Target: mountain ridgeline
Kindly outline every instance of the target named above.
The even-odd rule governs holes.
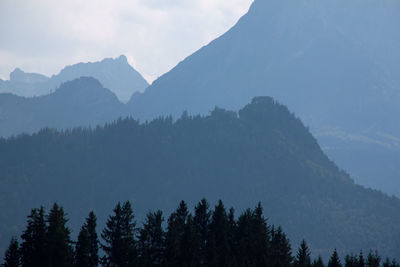
[[[205,196],[212,204],[223,198],[227,206],[235,206],[239,213],[261,201],[270,224],[282,225],[295,248],[306,238],[314,255],[327,257],[336,247],[342,254],[377,249],[383,257],[395,257],[399,256],[400,238],[400,201],[378,192],[358,186],[325,155],[316,141],[299,119],[289,112],[287,108],[268,97],[257,97],[237,113],[232,111],[216,108],[207,116],[192,116],[185,112],[176,122],[170,117],[162,117],[142,124],[132,119],[122,119],[95,129],[85,129],[79,128],[62,132],[46,129],[30,136],[24,135],[0,141],[0,168],[3,174],[0,178],[0,240],[9,241],[11,236],[21,232],[24,217],[32,207],[43,205],[49,206],[55,201],[62,203],[68,212],[73,229],[77,230],[88,210],[94,210],[98,216],[100,226],[104,225],[106,217],[116,201],[129,199],[133,204],[140,221],[149,210],[161,209],[169,213],[181,199],[186,199],[190,207]]]
[[[51,93],[63,83],[77,79],[81,77],[92,77],[98,80],[105,87],[112,91],[117,96],[120,101],[125,102],[129,100],[133,93],[143,91],[148,85],[147,81],[129,64],[125,55],[115,58],[107,58],[98,62],[78,63],[64,68],[56,75],[51,76],[50,78],[40,74],[32,73],[26,73],[17,68],[10,75],[10,80],[6,81],[0,81],[0,93],[11,93],[20,96],[28,97],[46,95]]]
[[[400,158],[400,125],[398,121],[400,114],[400,49],[400,30],[400,6],[398,0],[337,0],[333,1],[301,0],[255,0],[247,14],[228,32],[193,54],[157,80],[142,94],[135,94],[129,103],[131,112],[135,118],[151,119],[161,115],[180,115],[183,110],[198,114],[205,114],[215,106],[236,110],[258,95],[267,95],[286,105],[301,118],[317,138],[327,154],[353,175],[357,182],[400,196],[400,168],[398,163]]]
[[[39,97],[27,98],[10,94],[0,94],[0,136],[7,137],[24,133],[33,133],[38,131],[43,128],[48,127],[60,129],[66,129],[80,126],[93,127],[112,121],[126,114],[126,107],[117,98],[114,93],[105,88],[96,80],[90,77],[83,77],[64,83],[51,94]]]

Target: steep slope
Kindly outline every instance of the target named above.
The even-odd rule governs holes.
[[[133,93],[142,91],[149,85],[144,79],[133,67],[129,65],[125,56],[122,55],[116,59],[108,58],[98,62],[88,63],[80,63],[65,67],[60,73],[49,78],[40,74],[30,73],[25,73],[18,68],[10,74],[10,80],[0,84],[0,92],[7,93],[12,93],[21,96],[29,97],[49,94],[63,83],[69,81],[82,77],[93,77],[98,80],[105,87],[109,89],[116,94],[120,101],[127,102]]]
[[[386,164],[378,165],[374,156],[374,149],[365,149],[372,159],[358,163],[368,170],[360,170],[344,159],[351,152],[351,158],[358,158],[357,146],[368,147],[370,139],[377,143],[389,144],[390,151],[382,144],[383,156],[392,159],[393,150],[400,156],[400,149],[395,141],[400,137],[400,126],[397,122],[400,115],[400,69],[397,65],[400,59],[400,32],[396,29],[400,22],[400,3],[394,0],[315,1],[309,0],[255,0],[248,13],[230,31],[186,59],[168,73],[157,80],[142,94],[135,94],[130,101],[131,112],[138,118],[147,119],[163,114],[179,115],[184,110],[194,113],[206,113],[215,106],[231,109],[237,109],[256,95],[270,95],[286,105],[303,119],[320,141],[322,146],[333,150],[326,150],[328,154],[334,150],[335,160],[341,162],[359,177],[361,182],[372,182],[373,186],[389,191],[393,188],[391,179],[400,173],[400,167],[392,168]],[[363,136],[353,142],[344,142],[337,132],[343,132],[347,135]],[[379,172],[381,181],[375,177],[363,174]],[[400,194],[400,187],[394,191]]]
[[[119,117],[124,115],[124,105],[120,103],[114,94],[107,89],[103,88],[101,84],[94,78],[83,77],[72,81],[64,83],[53,93],[45,96],[29,98],[20,97],[10,94],[0,94],[0,136],[9,136],[24,133],[33,133],[45,127],[56,128],[60,129],[81,126],[93,126],[117,119]]]
[[[56,200],[69,211],[70,221],[76,231],[89,210],[95,209],[102,227],[106,216],[118,200],[131,200],[140,222],[149,209],[160,208],[169,213],[174,208],[180,199],[188,200],[191,206],[204,196],[214,202],[220,198],[238,208],[238,212],[261,201],[270,223],[282,225],[295,246],[305,237],[315,254],[327,256],[335,246],[341,253],[365,251],[376,248],[385,256],[397,257],[400,244],[400,200],[354,184],[352,180],[324,155],[316,141],[300,121],[283,106],[267,97],[258,97],[237,113],[216,108],[208,117],[189,117],[186,113],[175,123],[171,118],[157,119],[143,125],[129,118],[95,130],[75,130],[62,133],[46,130],[32,136],[24,136],[0,141],[0,212],[0,240],[7,240],[14,233],[21,231],[21,223],[31,207],[50,204]]]

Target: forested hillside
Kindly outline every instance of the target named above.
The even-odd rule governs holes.
[[[95,210],[99,218],[99,225],[103,225],[106,217],[116,201],[129,199],[133,204],[141,221],[149,210],[162,209],[169,213],[181,199],[187,199],[189,207],[205,196],[214,205],[218,199],[224,199],[227,206],[235,206],[239,213],[261,201],[271,224],[282,225],[295,248],[302,239],[306,239],[315,255],[329,256],[334,248],[346,253],[378,249],[383,256],[395,257],[399,255],[400,239],[400,201],[376,191],[366,189],[353,183],[349,176],[328,159],[306,127],[285,107],[268,97],[257,97],[237,113],[216,108],[207,116],[191,116],[185,112],[176,122],[170,117],[156,119],[142,124],[133,119],[125,119],[94,129],[76,129],[62,132],[47,129],[31,136],[26,135],[0,141],[0,167],[2,171],[0,179],[0,241],[7,242],[12,235],[21,232],[25,216],[31,207],[48,206],[55,201],[61,202],[69,213],[71,225],[76,232],[88,210]]]

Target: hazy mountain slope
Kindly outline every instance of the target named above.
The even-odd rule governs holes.
[[[384,135],[378,136],[374,139],[365,136],[348,134],[341,131],[331,131],[327,132],[322,132],[317,138],[321,144],[330,144],[323,149],[335,163],[342,168],[350,172],[352,177],[357,181],[362,181],[365,186],[378,189],[395,195],[400,196],[400,167],[399,169],[400,155],[399,151],[400,145],[400,141],[393,137]]]
[[[184,110],[195,113],[206,113],[216,105],[235,110],[256,95],[269,95],[284,103],[304,120],[318,137],[323,147],[350,148],[351,158],[358,157],[357,147],[360,143],[343,143],[340,136],[333,136],[338,130],[349,135],[361,135],[376,141],[380,139],[379,134],[400,138],[400,125],[398,119],[400,112],[400,71],[397,65],[400,59],[400,33],[395,25],[400,25],[400,2],[393,0],[344,1],[288,0],[256,0],[248,13],[228,32],[190,56],[168,73],[157,80],[142,94],[135,94],[129,102],[132,114],[142,119],[154,118],[160,114],[168,114],[179,115]],[[392,189],[392,177],[400,172],[400,166],[393,173],[384,165],[375,164],[374,149],[366,149],[371,156],[363,165],[370,169],[369,173],[381,172],[381,179],[374,183],[375,188],[384,181],[386,191]],[[391,137],[384,140],[400,156],[400,151]],[[371,181],[378,178],[370,176],[360,178],[360,182]],[[388,151],[382,146],[384,157],[391,157],[392,151]],[[347,154],[337,154],[340,162]],[[361,173],[359,169],[353,168],[351,172]],[[350,166],[352,162],[347,162],[346,166]],[[330,138],[322,138],[325,134]]]
[[[144,79],[133,67],[129,65],[125,56],[121,56],[115,59],[107,58],[99,62],[87,63],[80,63],[65,67],[60,73],[49,78],[39,74],[29,73],[25,73],[19,69],[14,70],[10,75],[10,81],[5,81],[3,85],[0,84],[0,92],[7,93],[12,93],[21,96],[29,97],[49,94],[63,83],[69,81],[82,77],[93,77],[98,80],[104,87],[108,88],[117,95],[120,101],[127,102],[134,92],[142,91],[149,85]]]
[[[365,189],[355,184],[326,157],[312,136],[299,120],[289,113],[287,108],[276,103],[270,98],[257,98],[239,112],[239,116],[234,112],[216,109],[207,117],[189,117],[185,115],[174,123],[171,118],[155,120],[144,125],[132,120],[123,120],[94,131],[76,130],[63,133],[52,131],[42,131],[38,134],[0,141],[0,196],[1,240],[6,240],[14,233],[21,231],[21,223],[30,208],[57,201],[65,207],[76,235],[83,217],[92,209],[98,214],[101,228],[107,215],[118,200],[131,200],[140,223],[148,209],[162,208],[166,213],[175,208],[179,200],[186,199],[191,206],[204,196],[214,203],[219,198],[241,210],[262,201],[269,223],[281,224],[295,246],[304,237],[315,254],[327,256],[335,246],[341,253],[365,251],[377,248],[383,256],[397,256],[400,245],[400,201],[375,191]]]
[[[124,105],[120,103],[114,94],[107,89],[103,88],[101,84],[96,80],[92,78],[83,77],[72,81],[64,83],[53,93],[45,96],[29,98],[20,97],[10,94],[0,94],[0,136],[9,136],[24,133],[33,133],[45,127],[56,128],[60,129],[81,126],[93,126],[117,119],[120,116],[124,116]]]

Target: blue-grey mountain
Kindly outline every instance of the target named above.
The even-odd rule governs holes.
[[[83,77],[69,82],[64,83],[51,94],[38,97],[27,98],[13,95],[14,94],[0,94],[0,136],[8,136],[17,135],[23,133],[33,133],[47,127],[61,129],[71,128],[80,126],[93,127],[116,119],[125,114],[125,106],[117,98],[114,93],[104,88],[96,79],[89,77]]]
[[[308,125],[328,154],[355,177],[358,182],[396,194],[400,195],[400,164],[400,123],[400,67],[400,30],[400,3],[396,0],[345,0],[329,1],[307,0],[255,0],[248,13],[228,32],[187,58],[168,73],[157,80],[142,94],[135,94],[130,101],[131,114],[142,119],[154,118],[161,114],[178,116],[184,110],[194,113],[206,113],[216,106],[232,109],[237,109],[256,95],[268,95],[287,105]]]
[[[63,83],[69,81],[82,77],[92,77],[98,80],[105,87],[109,89],[116,94],[119,100],[123,102],[127,102],[133,93],[143,91],[148,85],[147,81],[127,62],[127,58],[123,55],[115,59],[107,58],[98,62],[80,63],[65,67],[60,73],[49,78],[40,74],[30,73],[26,73],[19,69],[14,70],[10,75],[10,80],[0,83],[0,92],[7,93],[11,93],[16,95],[28,97],[44,95],[48,94],[52,92]]]

